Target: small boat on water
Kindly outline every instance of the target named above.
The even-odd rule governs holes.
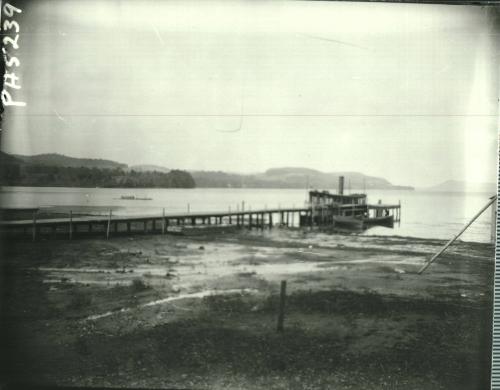
[[[125,200],[152,200],[152,198],[144,197],[137,197],[133,195],[122,195],[120,198],[120,199]]]

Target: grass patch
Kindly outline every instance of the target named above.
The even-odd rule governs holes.
[[[68,304],[68,309],[71,310],[80,310],[84,309],[88,307],[92,304],[92,296],[89,294],[83,291],[79,290],[74,290],[72,293],[70,301]]]
[[[147,290],[149,287],[145,284],[143,280],[139,278],[134,278],[132,281],[132,288],[135,292],[139,292]]]

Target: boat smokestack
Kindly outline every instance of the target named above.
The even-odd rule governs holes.
[[[344,176],[340,176],[339,179],[338,189],[338,193],[339,195],[343,195],[344,193]]]

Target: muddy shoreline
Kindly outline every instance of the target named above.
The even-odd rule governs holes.
[[[416,274],[422,263],[440,248],[442,241],[407,238],[344,235],[289,229],[275,229],[263,232],[205,231],[193,236],[138,236],[68,241],[3,242],[2,325],[3,381],[82,386],[256,389],[272,388],[311,389],[329,388],[344,389],[480,389],[488,387],[493,289],[494,254],[492,245],[458,242],[423,275]],[[284,334],[276,333],[278,292],[280,280],[287,280],[288,291]]]

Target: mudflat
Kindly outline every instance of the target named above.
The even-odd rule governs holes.
[[[481,389],[489,387],[494,260],[493,245],[457,242],[422,275],[415,273],[445,242],[438,240],[350,235],[295,229],[275,229],[266,231],[205,230],[187,236],[166,235],[118,237],[107,240],[94,238],[69,241],[3,242],[2,299],[2,363],[4,380],[11,382],[87,386],[241,389]],[[280,283],[287,280],[284,332],[276,332]]]

